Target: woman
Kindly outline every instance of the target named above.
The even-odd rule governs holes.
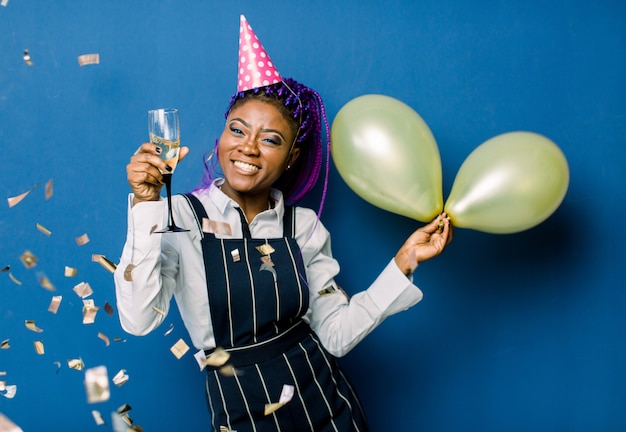
[[[350,298],[333,282],[340,268],[332,257],[329,234],[313,210],[293,206],[314,186],[320,171],[323,151],[322,123],[328,128],[321,99],[315,91],[289,78],[276,83],[239,91],[231,100],[224,129],[215,149],[222,176],[213,180],[210,171],[205,183],[191,194],[173,197],[173,209],[177,223],[191,231],[187,233],[151,234],[155,227],[163,226],[168,218],[161,194],[161,170],[167,169],[154,144],[144,143],[126,166],[132,193],[129,199],[128,236],[115,277],[120,319],[124,330],[135,335],[147,334],[164,321],[173,295],[195,348],[205,351],[207,369],[206,388],[214,431],[368,431],[368,427],[357,397],[335,360],[349,351],[384,319],[417,303],[423,295],[410,279],[418,263],[439,255],[452,238],[451,227],[445,213],[412,234],[370,287]],[[180,160],[187,156],[188,148],[182,148]]]

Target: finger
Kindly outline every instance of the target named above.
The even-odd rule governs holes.
[[[157,154],[148,152],[141,152],[131,157],[131,164],[138,164],[142,166],[146,164],[150,165],[160,171],[163,172],[171,171],[171,168],[166,164],[164,160],[160,158]]]
[[[178,162],[182,161],[187,155],[188,154],[190,150],[189,147],[185,146],[182,146],[180,149]]]
[[[162,175],[160,170],[152,165],[148,163],[135,163],[127,165],[127,175],[129,183],[139,185],[144,182],[149,184],[158,185],[162,184]]]

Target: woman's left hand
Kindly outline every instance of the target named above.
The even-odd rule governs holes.
[[[419,263],[427,260],[439,255],[452,240],[453,235],[452,230],[452,226],[446,214],[442,213],[430,223],[415,231],[405,242],[396,255],[394,259],[399,268],[405,275],[409,275],[415,270]]]

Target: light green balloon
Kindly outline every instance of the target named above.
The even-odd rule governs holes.
[[[391,97],[371,94],[355,98],[342,107],[333,121],[331,132],[331,151],[334,162],[341,176],[351,189],[365,200],[380,208],[421,221],[429,221],[442,211],[443,205],[441,160],[436,142],[429,128],[422,118],[409,106]]]
[[[537,225],[546,219],[558,208],[565,196],[569,182],[569,170],[567,161],[563,153],[552,141],[541,135],[530,132],[511,132],[494,137],[477,147],[462,164],[453,183],[452,189],[444,207],[454,226],[473,229],[490,233],[504,234],[522,231]]]

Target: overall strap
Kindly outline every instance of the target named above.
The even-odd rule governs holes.
[[[208,218],[205,208],[196,196],[190,193],[182,194],[182,196],[185,198],[192,209],[200,232],[202,237],[204,237],[204,233],[202,227],[202,218]]]
[[[295,237],[295,206],[285,206],[284,212],[283,223],[283,237]]]

